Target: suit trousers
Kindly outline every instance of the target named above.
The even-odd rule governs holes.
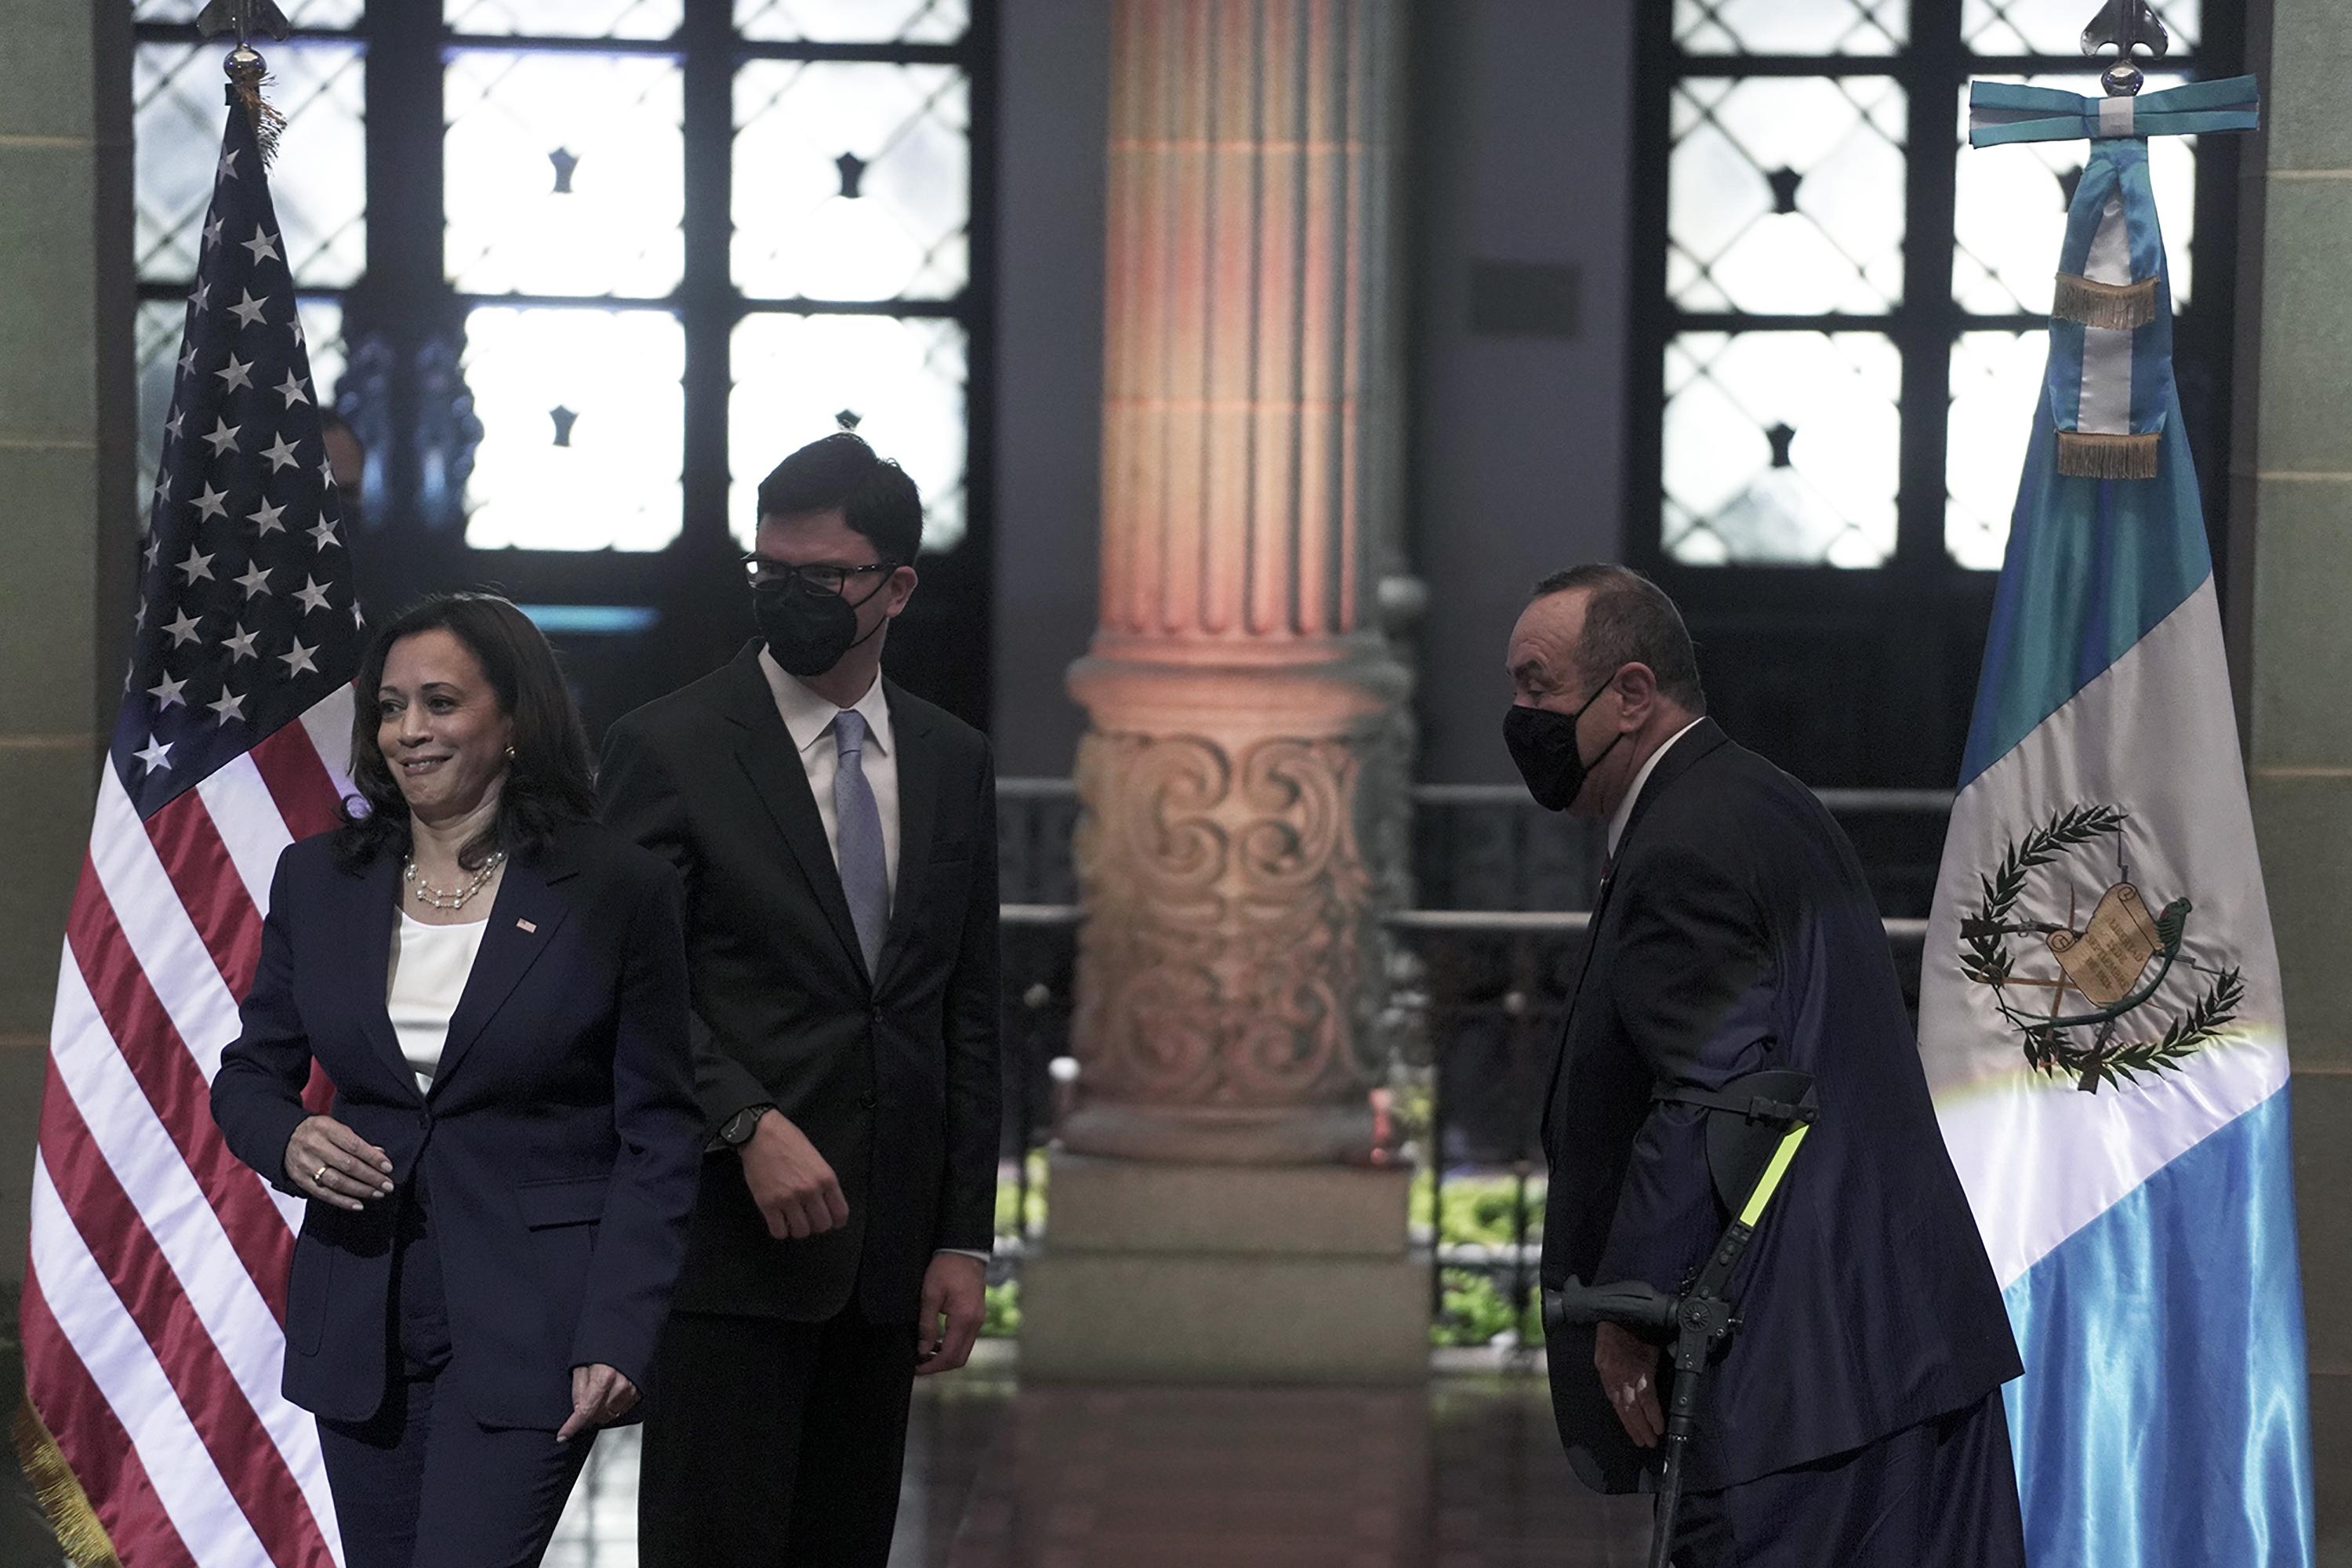
[[[2020,1502],[2002,1398],[1997,1389],[1975,1405],[1891,1435],[1864,1447],[1713,1492],[1691,1494],[1682,1504],[1673,1562],[1679,1568],[2026,1568]]]
[[[367,1422],[318,1421],[323,1458],[349,1568],[536,1568],[593,1442],[593,1432],[560,1445],[549,1431],[486,1427],[474,1419],[454,1390],[441,1386],[452,1352],[439,1254],[431,1232],[428,1202],[420,1189],[404,1194],[395,1253],[389,1385],[383,1407]]]
[[[673,1314],[665,1335],[647,1405],[639,1486],[639,1563],[650,1568],[885,1568],[895,1531],[917,1347],[913,1322],[874,1324],[853,1303],[829,1321],[802,1324],[766,1318],[680,1311]]]

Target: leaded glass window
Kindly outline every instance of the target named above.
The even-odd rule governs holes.
[[[1893,554],[1896,534],[1901,355],[1885,334],[1864,332],[1680,333],[1667,352],[1665,546],[1676,559],[1699,565],[1739,562],[1815,562],[1841,567],[1880,566]]]
[[[1675,44],[1691,54],[1770,55],[1890,55],[1900,51],[1907,37],[1909,0],[1675,0]]]
[[[971,0],[735,0],[735,24],[745,39],[784,42],[932,44],[953,42],[967,36],[972,19]]]
[[[1890,78],[1854,77],[1841,79],[1697,79],[1683,84],[1675,96],[1675,142],[1670,170],[1670,292],[1677,306],[1689,310],[1810,315],[1882,313],[1903,300],[1905,93]]]
[[[844,300],[953,298],[968,283],[970,138],[967,78],[954,67],[847,61],[756,60],[736,75],[736,163],[746,174],[736,182],[732,206],[734,277],[745,293],[763,298]]]
[[[528,595],[607,602],[646,591],[643,569],[600,570],[587,554],[680,550],[718,561],[751,532],[755,484],[785,451],[846,424],[913,472],[927,501],[926,551],[957,551],[970,532],[970,365],[986,321],[973,260],[975,84],[990,59],[982,0],[284,0],[296,37],[263,46],[287,128],[270,176],[318,381],[367,441],[369,524],[412,535],[374,557],[399,584],[488,578]],[[221,128],[224,41],[196,37],[197,0],[134,0],[142,461],[156,450]]]
[[[446,257],[448,282],[462,294],[667,297],[683,278],[683,107],[681,71],[674,59],[646,56],[468,49],[454,52],[446,69],[443,100],[449,124],[444,149]]]
[[[133,245],[139,299],[133,333],[141,467],[151,467],[159,452],[218,157],[224,111],[223,45],[198,42],[192,23],[202,0],[137,0],[132,75],[134,156]],[[368,239],[365,186],[364,44],[349,30],[360,20],[361,0],[298,0],[284,8],[304,35],[270,47],[269,100],[289,121],[270,175],[280,242],[299,290],[298,305],[318,387],[331,389],[341,369],[341,295],[365,270]],[[138,486],[142,527],[149,486]]]
[[[1677,0],[1645,20],[1643,125],[1665,142],[1651,165],[1665,188],[1640,240],[1657,300],[1634,351],[1658,374],[1659,403],[1633,412],[1640,450],[1655,451],[1654,490],[1634,508],[1634,555],[1663,566],[1879,568],[1905,559],[1920,571],[1965,574],[1999,568],[2032,408],[2065,210],[2087,153],[2075,142],[1968,152],[1964,98],[1971,79],[2026,80],[2095,94],[2098,69],[2078,49],[2096,0]],[[2186,384],[2226,382],[2227,366],[2190,363],[2200,352],[2198,217],[2217,197],[2193,138],[2156,138],[2150,167],[2168,238]],[[2174,48],[2149,75],[2150,90],[2224,70],[2200,49],[2218,16],[2240,37],[2234,0],[2160,3]]]
[[[764,312],[748,316],[734,331],[730,426],[733,489],[729,507],[740,542],[749,548],[755,521],[754,489],[780,454],[777,433],[852,427],[905,467],[925,501],[925,550],[952,551],[965,534],[967,329],[953,319],[837,313],[808,314]],[[806,374],[812,363],[835,367],[824,377]]]
[[[468,312],[464,377],[485,432],[467,484],[467,542],[478,549],[526,548],[660,550],[677,535],[682,502],[684,341],[677,318],[667,310],[537,308],[482,305]]]

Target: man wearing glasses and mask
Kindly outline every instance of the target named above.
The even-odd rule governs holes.
[[[915,593],[922,509],[911,479],[845,431],[794,451],[759,487],[756,547],[743,561],[761,636],[725,668],[622,719],[609,731],[599,781],[607,821],[678,865],[686,882],[698,1089],[709,1134],[697,1214],[647,1405],[640,1485],[640,1561],[649,1568],[884,1564],[895,1523],[912,1378],[961,1366],[982,1323],[1000,1127],[998,910],[993,763],[982,734],[880,676],[889,626]]]

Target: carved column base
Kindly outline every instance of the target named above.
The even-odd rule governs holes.
[[[1371,1023],[1381,1005],[1387,946],[1381,916],[1401,901],[1408,741],[1401,713],[1408,676],[1376,639],[1319,639],[1244,650],[1160,643],[1129,648],[1108,637],[1071,672],[1072,689],[1094,719],[1076,767],[1081,810],[1075,853],[1087,918],[1080,940],[1075,1047],[1081,1067],[1079,1105],[1063,1126],[1063,1146],[1076,1152],[1153,1160],[1253,1164],[1318,1163],[1367,1157],[1370,1149]]]

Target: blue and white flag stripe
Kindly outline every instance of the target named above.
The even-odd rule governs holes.
[[[1969,142],[1976,148],[2029,142],[2139,137],[2252,130],[2258,121],[2256,78],[2243,77],[2197,82],[2131,97],[2085,96],[2061,89],[2014,83],[1978,82],[1971,86]]]
[[[2027,1370],[2006,1392],[2035,1568],[2308,1568],[2314,1552],[2305,1355],[2287,1128],[2287,1055],[2273,935],[2256,852],[2200,504],[2168,363],[2158,363],[2163,408],[2158,477],[2135,482],[2061,475],[2053,395],[2046,385],[2031,442],[1927,946],[1921,996],[1921,1045],[1941,1121],[2010,1308]],[[2020,1020],[2088,1011],[2082,994],[2053,988],[2063,972],[2043,932],[2007,938],[2017,980],[1999,992],[1966,966],[1963,918],[1983,913],[2003,858],[2069,809],[2120,811],[2121,823],[2027,866],[2011,919],[2080,932],[2110,889],[2128,881],[2152,910],[2189,900],[2181,958],[2144,1005],[2117,1018],[2110,1046],[2159,1040],[2235,974],[2236,998],[2215,1036],[2167,1068],[2121,1075],[2086,1093],[2076,1072],[2033,1066]],[[2076,1027],[2077,1049],[2100,1043],[2094,1026]]]

